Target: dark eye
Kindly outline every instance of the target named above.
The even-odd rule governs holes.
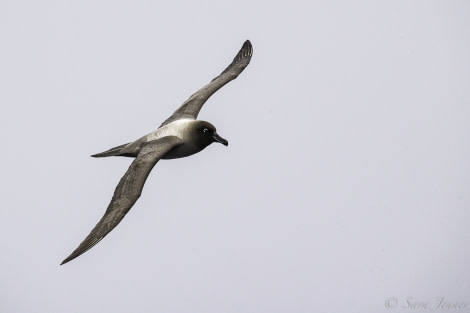
[[[208,133],[209,131],[209,129],[208,128],[205,128],[202,130],[204,133]]]

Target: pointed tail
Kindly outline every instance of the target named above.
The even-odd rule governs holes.
[[[98,153],[91,156],[92,157],[99,158],[103,157],[116,156],[128,156],[125,154],[121,154],[121,150],[128,145],[130,144],[128,143],[121,145],[110,149],[104,152]]]

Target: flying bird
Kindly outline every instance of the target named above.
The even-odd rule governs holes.
[[[145,182],[152,169],[160,159],[172,159],[186,157],[199,152],[212,143],[217,142],[227,146],[229,142],[217,134],[215,126],[206,121],[197,120],[198,113],[209,97],[226,84],[237,77],[248,65],[254,52],[250,41],[246,40],[230,65],[219,75],[206,85],[193,94],[167,119],[161,124],[157,130],[148,134],[133,142],[121,145],[91,156],[96,157],[122,156],[135,158],[118,184],[110,203],[104,215],[79,246],[66,259],[62,261],[61,265],[73,260],[93,247],[118,225],[140,197]]]

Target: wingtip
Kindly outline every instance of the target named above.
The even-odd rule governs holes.
[[[60,264],[61,266],[67,263],[76,257],[72,257],[72,259],[70,255],[69,257],[68,257],[61,262]]]
[[[244,43],[239,51],[235,57],[232,63],[223,73],[227,71],[232,65],[244,62],[248,65],[253,54],[253,48],[251,42],[247,39]]]
[[[250,41],[250,40],[247,39],[244,43],[240,51],[240,57],[251,57],[253,54],[253,47]]]
[[[251,43],[249,39],[247,39],[244,43],[242,47],[242,50],[248,50],[250,51],[250,55],[252,54],[253,50],[252,44]]]

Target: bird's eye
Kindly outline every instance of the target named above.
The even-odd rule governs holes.
[[[202,131],[205,133],[209,132],[209,129],[208,128],[204,128]]]

